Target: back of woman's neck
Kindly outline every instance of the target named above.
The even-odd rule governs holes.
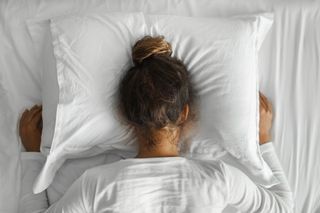
[[[165,152],[167,153],[155,152],[139,152],[137,156],[135,157],[138,158],[152,158],[167,157],[177,157],[180,156],[176,153],[169,153]]]
[[[152,147],[148,147],[145,143],[141,142],[139,144],[139,151],[137,156],[135,157],[139,158],[143,158],[162,157],[175,157],[179,156],[179,153],[177,145],[175,143],[171,143],[168,141],[161,141],[163,142],[159,143]]]

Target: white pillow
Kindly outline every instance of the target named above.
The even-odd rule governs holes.
[[[158,35],[164,35],[173,46],[174,54],[183,60],[194,77],[201,96],[200,134],[196,136],[198,142],[191,145],[191,153],[212,155],[220,145],[249,167],[251,171],[269,181],[271,177],[271,172],[260,156],[257,138],[257,57],[258,46],[262,43],[264,36],[259,36],[261,32],[267,32],[271,24],[258,17],[235,19],[214,19],[159,16],[151,16],[147,18],[148,28],[147,28],[142,14],[110,14],[108,15],[91,15],[83,17],[75,16],[53,19],[51,25],[55,55],[57,60],[57,71],[60,90],[55,131],[51,149],[46,163],[35,184],[34,191],[38,192],[44,190],[51,182],[56,171],[66,159],[94,155],[109,149],[112,143],[115,147],[122,150],[135,150],[132,146],[132,138],[127,129],[118,122],[111,107],[113,102],[120,74],[131,66],[131,47],[137,39],[147,34]]]
[[[173,55],[183,60],[193,78],[200,100],[200,115],[198,133],[194,136],[188,152],[183,155],[207,159],[222,158],[226,151],[235,159],[227,161],[242,169],[259,184],[269,187],[277,182],[273,177],[269,168],[261,157],[259,145],[259,110],[258,77],[258,52],[266,35],[272,24],[272,14],[263,14],[255,16],[243,16],[226,19],[222,18],[190,18],[174,16],[164,16],[154,15],[147,18],[148,24],[148,34],[155,35],[165,35],[166,39],[173,45]]]
[[[261,4],[257,4],[255,1],[249,2],[246,0],[240,0],[231,3],[225,0],[196,0],[178,1],[158,0],[155,2],[152,0],[135,0],[135,3],[128,0],[107,0],[102,3],[92,2],[81,5],[66,1],[64,5],[58,9],[53,10],[44,7],[41,13],[37,14],[37,19],[27,21],[28,28],[34,43],[39,62],[44,62],[43,66],[38,66],[43,76],[42,87],[43,115],[43,127],[41,149],[42,154],[48,155],[51,147],[55,126],[56,111],[58,100],[58,94],[59,90],[57,80],[55,62],[53,54],[53,48],[51,42],[51,36],[49,22],[47,19],[64,14],[78,13],[85,14],[91,13],[120,12],[140,12],[156,14],[169,14],[185,16],[199,16],[203,17],[222,16],[229,16],[239,14],[252,14],[263,11]]]
[[[135,145],[132,138],[126,136],[131,133],[114,118],[115,112],[110,108],[113,104],[113,96],[117,85],[117,81],[124,68],[132,66],[131,61],[127,60],[131,55],[128,47],[132,46],[136,40],[145,35],[146,28],[143,13],[129,14],[115,14],[109,15],[93,15],[87,18],[82,18],[74,16],[64,19],[57,18],[51,23],[53,32],[57,37],[52,39],[55,47],[55,55],[62,57],[57,59],[57,77],[60,88],[56,119],[52,146],[45,165],[37,181],[35,191],[43,191],[52,181],[54,175],[66,159],[83,157],[96,155],[109,149],[118,149],[135,153]],[[54,101],[43,102],[44,110],[47,104],[52,105],[49,107],[50,113],[54,114]],[[46,79],[47,85],[43,79],[44,87],[54,85],[54,79]],[[63,71],[63,66],[67,64],[75,70]],[[53,73],[54,67],[46,67],[45,72]],[[72,41],[77,34],[81,37],[81,42]],[[125,158],[134,154],[123,153]],[[46,125],[46,120],[44,115],[44,125]],[[68,28],[68,33],[63,32]],[[87,103],[91,103],[88,109]],[[50,92],[42,95],[49,95]],[[96,55],[100,51],[100,56]],[[93,56],[90,60],[89,55]],[[74,51],[78,51],[79,55]]]

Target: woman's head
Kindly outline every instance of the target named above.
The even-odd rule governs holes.
[[[132,58],[135,65],[127,71],[120,83],[120,101],[121,111],[124,117],[138,132],[140,136],[147,140],[149,148],[152,148],[157,142],[159,138],[165,134],[169,136],[173,132],[181,131],[184,126],[195,117],[194,108],[194,98],[193,89],[189,73],[183,63],[176,58],[171,56],[172,51],[171,46],[163,37],[153,37],[147,36],[136,42],[132,50]]]

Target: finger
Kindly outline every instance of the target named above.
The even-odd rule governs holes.
[[[269,102],[266,96],[262,94],[262,96],[261,97],[264,103],[264,105],[267,112],[269,109],[268,104]]]
[[[34,116],[32,120],[32,123],[37,127],[39,123],[42,119],[42,111],[38,111]]]
[[[36,111],[35,112],[32,116],[31,121],[33,123],[37,123],[38,121],[39,115],[41,119],[42,113],[42,109],[40,109]]]
[[[263,99],[261,100],[265,101],[265,97],[264,94],[259,91],[259,95],[260,99]]]
[[[34,118],[39,112],[42,113],[42,108],[37,108],[36,111],[35,109],[33,113],[32,111],[32,115],[31,119],[35,119]]]
[[[272,110],[272,106],[271,102],[267,99],[267,97],[263,95],[264,100],[266,104],[266,110],[271,112]]]
[[[39,106],[35,105],[29,110],[28,111],[25,116],[25,122],[31,122],[32,118],[34,114],[38,108],[38,107]]]
[[[38,112],[42,110],[43,109],[36,107],[38,108],[34,108],[31,112],[30,110],[29,121],[31,121]]]
[[[266,99],[266,96],[261,92],[260,91],[261,96],[265,99]]]
[[[263,101],[265,102],[267,98],[266,97],[263,93],[260,92],[260,96]]]
[[[273,112],[272,105],[272,104],[269,100],[268,105],[268,111],[272,113]]]
[[[265,103],[266,103],[267,106],[269,101],[268,99],[263,93],[262,95],[262,99],[263,98]]]
[[[263,109],[264,107],[265,111],[267,109],[267,105],[265,101],[265,99],[263,99],[263,96],[261,92],[259,98],[260,103],[260,107],[261,105]]]
[[[32,111],[33,111],[37,109],[38,107],[39,106],[35,105],[29,110]]]

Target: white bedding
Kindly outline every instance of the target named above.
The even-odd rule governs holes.
[[[318,140],[320,136],[320,39],[320,2],[313,1],[285,2],[275,2],[251,0],[191,0],[183,5],[181,0],[159,0],[150,6],[144,3],[148,0],[129,1],[125,3],[118,1],[114,2],[110,0],[100,1],[96,0],[86,1],[30,0],[26,1],[16,0],[2,0],[0,4],[0,149],[0,212],[16,212],[20,188],[20,147],[17,135],[17,120],[22,109],[36,103],[41,103],[40,70],[37,62],[34,57],[32,42],[26,27],[25,20],[29,18],[44,18],[72,11],[83,11],[94,6],[100,5],[98,10],[128,10],[125,8],[133,8],[156,12],[161,9],[167,9],[168,13],[175,13],[198,16],[226,15],[233,15],[274,10],[275,14],[275,20],[273,29],[263,46],[260,55],[261,68],[260,79],[261,90],[274,102],[274,144],[291,186],[295,197],[295,212],[320,213],[320,154],[320,144]],[[169,3],[176,5],[176,7],[169,7]],[[111,1],[115,4],[107,4]]]

